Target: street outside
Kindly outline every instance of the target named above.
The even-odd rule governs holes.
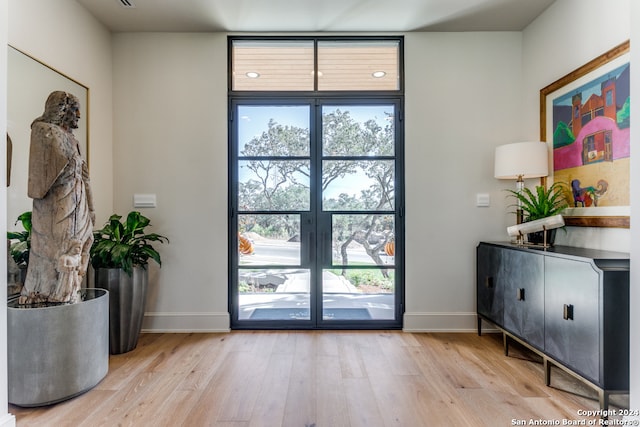
[[[262,267],[255,270],[240,269],[240,281],[252,286],[252,291],[241,290],[239,294],[240,311],[239,316],[240,320],[251,318],[256,309],[292,309],[292,317],[299,318],[296,313],[304,313],[308,316],[310,301],[310,285],[309,270],[300,267],[300,243],[268,239],[252,236],[253,254],[241,255],[240,265],[245,267],[251,265]],[[333,309],[366,309],[371,319],[394,319],[394,294],[388,291],[384,292],[367,293],[352,284],[344,277],[327,270],[323,274],[323,307],[325,311]],[[375,265],[360,245],[352,245],[347,252],[350,263],[361,265]],[[292,269],[263,269],[269,265],[291,265]],[[393,266],[393,258],[385,255],[386,261]],[[268,289],[268,292],[256,292],[257,289]],[[330,319],[340,320],[339,316]]]
[[[293,242],[281,240],[263,238],[252,234],[250,238],[253,245],[254,251],[251,255],[241,255],[240,265],[300,265],[300,242]],[[375,265],[372,259],[359,244],[354,243],[348,248],[347,253],[349,263],[361,265]],[[381,255],[381,258],[391,266],[393,265],[393,258],[386,255]],[[334,252],[334,261],[337,257]]]

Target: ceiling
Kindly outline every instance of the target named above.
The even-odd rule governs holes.
[[[113,32],[353,32],[468,31],[521,31],[556,0],[76,0],[109,29]],[[133,7],[124,7],[127,3]]]

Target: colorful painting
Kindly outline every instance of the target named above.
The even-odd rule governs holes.
[[[552,181],[566,183],[567,202],[571,206],[565,213],[565,220],[571,225],[628,227],[630,196],[629,183],[630,161],[630,66],[627,42],[561,79],[541,91],[541,112],[541,137],[552,146],[553,173]]]

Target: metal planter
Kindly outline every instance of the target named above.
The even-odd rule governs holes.
[[[111,354],[119,354],[128,352],[136,348],[144,316],[148,282],[148,271],[141,267],[134,267],[131,277],[120,268],[95,268],[95,287],[109,290],[109,348]]]
[[[8,357],[8,401],[13,404],[28,407],[49,405],[71,398],[89,390],[99,383],[107,374],[109,365],[108,328],[109,294],[103,289],[85,289],[86,296],[80,303],[28,308],[18,306],[15,302],[8,303],[8,337],[7,341]]]

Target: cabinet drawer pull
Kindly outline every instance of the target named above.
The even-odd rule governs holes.
[[[525,289],[523,288],[518,288],[517,291],[517,300],[519,301],[523,301],[525,298]]]
[[[494,280],[492,276],[487,276],[485,279],[485,286],[490,289],[494,287]]]
[[[573,305],[569,304],[564,304],[563,309],[563,319],[566,320],[573,320]]]

